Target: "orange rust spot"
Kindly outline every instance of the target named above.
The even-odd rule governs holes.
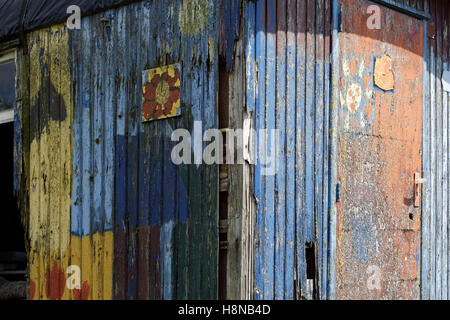
[[[46,279],[46,283],[45,288],[47,297],[51,300],[61,300],[64,293],[66,281],[66,276],[63,270],[59,267],[57,262],[55,260],[51,269],[47,268],[45,279]]]
[[[84,281],[81,289],[74,289],[73,292],[73,299],[76,300],[87,300],[89,299],[90,291],[90,287],[88,281]]]
[[[364,85],[365,89],[368,89],[369,87],[371,78],[369,74],[367,74],[364,79]]]
[[[376,59],[375,63],[374,80],[375,85],[382,89],[386,91],[392,90],[395,88],[394,79],[394,74],[392,70],[392,61],[389,55],[384,56]]]
[[[366,108],[366,113],[369,118],[372,113],[373,105],[372,107],[371,103],[367,103]]]
[[[353,74],[356,74],[357,70],[357,65],[356,60],[352,60],[352,61],[350,65],[350,69]]]

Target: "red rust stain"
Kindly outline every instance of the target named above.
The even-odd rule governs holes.
[[[53,300],[61,300],[64,293],[66,281],[66,276],[64,271],[60,267],[56,261],[54,261],[51,269],[47,268],[45,279],[46,279],[46,283],[45,288],[48,299]]]
[[[90,287],[88,281],[84,281],[82,285],[81,291],[80,289],[74,289],[73,292],[73,299],[76,300],[89,300],[90,291]]]
[[[128,276],[127,269],[128,259],[127,261],[128,253],[128,236],[126,231],[118,228],[116,232],[115,247],[115,256],[114,260],[115,262],[114,266],[115,282],[115,293],[114,298],[117,300],[125,300],[127,295],[128,289]]]
[[[32,280],[30,278],[30,285],[29,283],[30,289],[29,287],[30,292],[29,290],[30,296],[30,300],[34,300],[36,291],[36,283]]]

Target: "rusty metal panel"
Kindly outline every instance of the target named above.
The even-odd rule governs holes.
[[[327,298],[328,280],[327,262],[328,254],[328,204],[329,182],[328,167],[329,105],[330,101],[331,1],[260,0],[255,3],[247,2],[246,16],[248,20],[246,34],[247,76],[247,107],[249,112],[255,111],[256,146],[259,157],[267,151],[267,156],[273,155],[277,165],[274,174],[268,173],[265,166],[258,160],[255,167],[255,194],[257,206],[255,258],[255,299]],[[269,130],[265,139],[260,130]],[[271,129],[279,130],[277,136]]]
[[[340,77],[339,85],[340,107],[338,128],[339,132],[338,181],[340,185],[340,200],[337,204],[338,211],[337,234],[336,298],[342,299],[420,299],[420,260],[421,210],[414,207],[414,174],[422,171],[422,126],[424,22],[381,6],[382,26],[381,30],[367,28],[365,19],[361,19],[370,3],[363,0],[341,0],[342,30],[339,36],[340,48]],[[376,58],[384,59],[387,63],[379,65],[380,70],[375,70]],[[378,78],[374,75],[378,71],[384,75]],[[394,85],[390,85],[393,76]]]

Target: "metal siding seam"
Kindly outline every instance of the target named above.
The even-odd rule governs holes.
[[[271,130],[276,128],[275,110],[276,106],[276,14],[276,0],[267,0],[267,46],[266,59],[267,63],[266,78],[266,119],[265,128],[269,131],[266,137],[266,161],[276,153],[276,144],[272,146],[272,134]],[[265,192],[266,202],[264,217],[265,217],[265,231],[264,256],[266,271],[264,277],[265,285],[264,298],[267,300],[274,300],[274,280],[275,244],[274,245],[275,233],[275,176],[269,174],[264,177],[266,188]]]
[[[265,110],[265,93],[266,55],[265,51],[266,47],[266,25],[265,21],[266,11],[266,0],[258,0],[256,8],[256,51],[258,83],[258,90],[256,96],[256,115],[255,119],[256,123],[255,128],[258,131],[264,129],[264,118],[261,118],[261,110]],[[264,278],[265,262],[263,258],[264,248],[264,213],[265,199],[263,198],[265,189],[262,184],[263,178],[261,175],[261,160],[259,156],[257,162],[255,169],[255,192],[257,204],[257,238],[255,260],[255,299],[260,300],[264,299],[265,295]],[[257,133],[257,155],[261,154],[261,136]]]
[[[138,169],[136,160],[136,156],[139,152],[137,142],[138,138],[137,119],[137,107],[135,103],[136,95],[136,61],[138,41],[136,26],[136,11],[133,6],[126,7],[128,20],[126,20],[128,47],[126,58],[130,65],[130,72],[126,74],[127,79],[126,83],[127,109],[127,131],[128,135],[127,148],[127,209],[129,222],[128,247],[128,299],[133,300],[137,299],[138,278],[137,280],[138,269],[137,267],[139,258],[137,248],[137,200],[138,188],[137,183]]]
[[[245,45],[246,63],[245,61],[246,69],[246,98],[245,96],[247,112],[248,115],[254,116],[256,103],[255,99],[256,95],[256,62],[255,39],[255,31],[256,23],[255,18],[256,8],[254,2],[247,2],[245,7],[245,15],[247,23],[245,33]],[[247,269],[249,277],[255,274],[254,263],[254,257],[250,252],[251,251],[256,249],[249,243],[249,265]],[[255,298],[254,283],[251,281],[251,287],[244,289],[248,290],[242,298]],[[254,155],[255,154],[254,150],[249,150],[250,154]],[[246,222],[251,224],[254,222],[250,220]],[[251,204],[247,203],[248,208]],[[254,148],[254,146],[250,146],[249,148]],[[255,121],[254,117],[252,120]]]
[[[296,248],[297,282],[297,288],[296,297],[299,298],[304,291],[306,280],[306,265],[304,245],[305,241],[305,234],[303,221],[306,202],[305,183],[305,150],[306,146],[305,131],[305,108],[306,86],[306,1],[301,0],[297,0],[297,16],[296,35],[297,39],[296,80],[296,149],[296,215],[296,239],[295,244]]]
[[[324,27],[325,27],[325,56],[324,65],[325,69],[324,74],[324,109],[325,107],[324,130],[323,138],[324,140],[324,157],[323,161],[324,165],[323,194],[323,224],[321,238],[323,249],[320,253],[322,256],[322,264],[319,268],[322,275],[322,280],[320,284],[320,299],[326,300],[328,291],[328,256],[329,216],[330,172],[329,157],[331,140],[329,138],[330,104],[331,88],[330,84],[331,80],[330,74],[331,70],[330,66],[331,50],[331,1],[325,0]]]
[[[331,165],[331,178],[330,183],[331,187],[330,198],[330,219],[329,228],[330,232],[329,239],[329,269],[328,274],[329,278],[328,289],[328,299],[335,299],[336,293],[336,249],[337,241],[336,234],[337,216],[336,195],[336,191],[335,187],[338,183],[337,178],[338,142],[338,131],[339,108],[340,110],[338,84],[340,75],[339,66],[340,59],[339,54],[339,17],[340,9],[339,0],[333,0],[332,17],[332,91],[331,114],[330,125],[332,144],[330,157]]]
[[[322,271],[323,262],[322,257],[323,243],[322,238],[324,230],[323,227],[323,189],[324,165],[323,161],[324,157],[324,117],[324,89],[325,85],[324,80],[325,73],[324,62],[324,0],[321,0],[316,3],[316,64],[316,89],[315,136],[315,168],[314,172],[315,182],[315,197],[314,202],[316,214],[315,213],[316,244],[315,249],[316,263],[316,282],[318,290],[317,294],[320,298]]]
[[[449,209],[448,202],[449,200],[447,187],[449,182],[448,161],[449,148],[448,143],[448,94],[443,91],[443,114],[442,118],[443,122],[443,130],[442,134],[443,140],[443,177],[442,190],[443,198],[442,202],[443,206],[442,213],[443,217],[442,228],[442,237],[443,241],[442,254],[442,289],[441,300],[448,300],[448,258],[449,254],[448,245],[448,215]],[[443,70],[448,70],[448,64],[444,63]]]
[[[295,210],[296,200],[295,183],[296,171],[295,167],[296,153],[296,83],[296,0],[288,0],[287,9],[287,60],[287,82],[286,89],[287,93],[286,110],[287,115],[286,120],[286,137],[287,141],[286,152],[287,161],[286,184],[286,237],[285,241],[286,251],[286,257],[284,293],[284,298],[290,300],[294,299],[294,295],[295,241]]]
[[[422,207],[422,270],[421,274],[422,280],[422,299],[428,300],[430,296],[429,284],[430,274],[430,247],[429,243],[430,235],[429,231],[430,227],[431,210],[430,205],[430,185],[431,181],[430,164],[431,156],[430,152],[431,148],[430,143],[430,108],[428,104],[430,100],[429,91],[430,78],[429,69],[428,41],[427,34],[428,23],[425,20],[424,25],[424,77],[423,81],[424,85],[423,106],[423,120],[424,124],[423,139],[423,164],[424,176],[428,182],[424,187],[424,199]]]
[[[256,85],[257,81],[256,76],[256,52],[255,48],[256,22],[255,18],[256,10],[256,6],[254,2],[247,2],[247,6],[245,11],[246,15],[247,24],[246,25],[246,80],[247,84],[246,93],[246,101],[247,113],[251,114],[255,112],[256,96]]]
[[[189,295],[189,299],[200,299],[201,265],[200,267],[201,251],[200,237],[201,229],[201,221],[203,213],[202,206],[202,195],[203,190],[201,181],[204,172],[201,166],[197,167],[194,163],[189,169],[189,179],[190,205],[189,242],[189,284],[188,288]],[[203,115],[203,97],[201,72],[201,68],[194,68],[190,73],[192,80],[192,85],[190,93],[190,97],[193,107],[193,111],[194,121],[201,121],[204,130],[205,128],[205,123]],[[194,146],[205,146],[201,141],[196,141],[194,136]],[[200,54],[194,56],[197,63]],[[197,138],[202,139],[201,135]],[[193,51],[193,48],[188,49]]]
[[[276,55],[276,102],[274,107],[276,116],[275,117],[276,122],[275,127],[280,130],[278,147],[276,150],[276,160],[278,164],[277,168],[275,192],[275,238],[274,242],[275,260],[274,269],[275,277],[274,282],[275,286],[274,299],[284,299],[285,250],[285,246],[286,240],[285,236],[286,228],[286,223],[285,219],[286,211],[286,171],[285,162],[286,116],[286,5],[285,0],[277,0],[277,10]]]
[[[28,82],[30,94],[30,157],[30,184],[29,188],[30,192],[30,243],[30,251],[31,253],[29,261],[30,267],[30,299],[40,299],[40,282],[44,280],[40,278],[39,262],[38,264],[40,245],[40,218],[39,211],[33,210],[40,207],[40,199],[39,195],[40,191],[39,176],[40,168],[38,136],[39,138],[39,113],[35,105],[33,108],[34,100],[38,98],[32,95],[37,93],[40,87],[38,82],[40,71],[39,64],[39,51],[37,45],[36,34],[30,35],[29,63],[29,77]],[[33,79],[34,76],[38,79]]]
[[[72,171],[73,176],[71,218],[71,240],[70,244],[71,248],[71,265],[81,266],[81,237],[83,233],[82,224],[82,201],[83,197],[82,190],[82,173],[83,169],[82,154],[82,141],[81,137],[82,129],[82,113],[81,111],[83,107],[81,96],[81,77],[82,73],[81,69],[82,65],[80,60],[81,58],[80,54],[73,54],[76,52],[83,52],[82,47],[81,32],[78,31],[72,35],[73,72],[73,77],[75,85],[74,92],[74,102],[73,139],[73,167]],[[71,299],[75,299],[72,291],[71,290]]]
[[[83,43],[82,56],[82,90],[81,94],[83,102],[81,106],[82,118],[81,128],[82,165],[83,169],[82,176],[82,222],[81,247],[80,256],[81,254],[81,283],[85,283],[92,284],[92,263],[91,265],[92,254],[90,250],[91,219],[91,197],[92,193],[90,180],[91,174],[91,112],[90,112],[92,104],[91,100],[92,96],[90,91],[92,87],[90,73],[92,64],[91,31],[91,18],[82,19],[82,39]],[[92,288],[88,287],[88,292],[82,292],[82,295],[87,295],[90,299],[92,296]]]
[[[138,232],[139,258],[139,267],[137,276],[139,280],[138,299],[143,300],[150,299],[150,285],[149,281],[150,275],[150,255],[149,251],[150,245],[150,228],[151,224],[150,217],[150,199],[149,195],[151,194],[150,183],[151,171],[149,167],[150,151],[149,152],[150,139],[145,133],[149,131],[141,124],[139,132],[140,137],[139,142],[139,155],[138,160],[140,169],[138,182],[139,186],[139,202],[138,223],[139,227]],[[140,39],[142,56],[141,57],[144,70],[149,68],[148,62],[149,60],[150,50],[148,47],[151,34],[150,11],[148,6],[142,4],[142,12],[141,35],[147,35]],[[142,84],[138,87],[142,88],[145,79],[139,73],[138,82]]]
[[[126,260],[128,249],[127,233],[126,214],[126,140],[125,132],[126,114],[126,97],[124,93],[124,88],[125,76],[128,71],[125,52],[127,47],[126,38],[126,28],[124,22],[126,18],[126,11],[122,9],[118,11],[117,20],[117,42],[116,46],[121,55],[118,55],[118,70],[122,71],[117,76],[116,84],[117,100],[116,138],[115,193],[116,218],[115,237],[115,298],[118,299],[126,299],[127,293],[127,265]]]
[[[40,135],[39,143],[40,145],[39,152],[41,165],[40,172],[42,176],[47,178],[49,169],[48,150],[49,143],[48,140],[48,135],[42,133],[43,124],[49,123],[49,116],[47,108],[49,103],[48,99],[49,95],[49,71],[48,67],[49,63],[48,59],[49,43],[49,29],[45,29],[41,32],[44,39],[41,42],[43,53],[40,58],[41,65],[40,68],[42,75],[41,81],[42,85],[39,101],[39,111],[40,121],[39,125]],[[49,197],[47,185],[47,179],[42,179],[40,176],[40,205],[39,212],[41,219],[40,223],[44,226],[41,229],[41,234],[40,267],[41,279],[45,280],[40,282],[41,288],[41,296],[43,300],[48,300],[48,296],[46,293],[46,281],[47,279],[46,274],[50,267],[50,255],[49,251],[50,247],[49,238],[48,234],[50,221],[49,218]]]
[[[117,61],[114,45],[112,26],[109,25],[109,35],[107,29],[105,34],[108,38],[106,44],[106,58],[103,60],[106,65],[104,73],[105,83],[105,98],[104,125],[103,124],[104,136],[103,151],[105,154],[105,180],[104,184],[105,202],[104,206],[105,208],[103,227],[104,247],[102,261],[103,273],[102,278],[103,284],[102,293],[103,299],[109,300],[113,298],[113,274],[114,252],[114,237],[113,233],[114,227],[114,179],[115,157],[116,146],[115,143],[115,126],[116,108],[114,91],[116,68],[116,63],[111,63],[111,61]],[[109,15],[109,24],[117,18],[113,10]]]
[[[442,134],[441,136],[442,128],[442,85],[441,81],[442,69],[442,43],[441,32],[437,31],[436,38],[436,115],[436,144],[434,149],[436,153],[436,198],[436,223],[435,227],[436,251],[436,299],[440,301],[442,290],[442,277],[441,277],[443,270],[441,269],[442,265],[442,235],[441,231],[442,221],[442,153]],[[440,20],[439,13],[437,13],[436,25],[439,26],[441,22]]]
[[[91,175],[93,178],[92,193],[93,197],[92,210],[91,231],[93,251],[92,272],[92,299],[99,300],[101,296],[101,260],[98,254],[99,250],[101,252],[101,245],[96,237],[97,233],[101,231],[100,225],[103,218],[102,215],[104,211],[103,202],[103,194],[102,190],[104,173],[103,171],[104,155],[102,148],[103,140],[103,121],[102,117],[104,113],[103,107],[104,103],[100,88],[103,88],[103,69],[102,60],[104,59],[103,52],[103,46],[104,40],[101,33],[96,30],[101,24],[97,16],[94,16],[95,21],[94,56],[94,62],[92,66],[93,84],[91,88],[93,96],[93,106],[91,116],[92,133],[89,141],[92,145],[92,170]]]
[[[301,246],[306,246],[306,243],[315,244],[315,223],[314,218],[315,214],[314,197],[315,199],[314,184],[314,173],[315,143],[314,138],[316,106],[315,99],[315,95],[317,83],[315,77],[316,68],[315,61],[316,48],[315,35],[315,20],[316,16],[315,7],[315,0],[307,0],[306,44],[306,82],[305,137],[306,141],[305,154],[305,188],[306,200],[304,214],[302,221],[304,228],[304,243],[298,244]]]
[[[47,296],[51,299],[58,296],[60,291],[59,285],[60,279],[60,274],[55,272],[50,278],[50,274],[59,269],[59,245],[60,225],[59,216],[61,212],[60,193],[61,189],[57,186],[59,170],[58,166],[59,162],[59,146],[61,133],[59,124],[53,127],[52,118],[52,114],[59,105],[58,92],[60,81],[59,73],[54,68],[60,69],[59,61],[55,60],[56,56],[60,56],[57,51],[59,38],[55,27],[51,27],[49,31],[49,50],[48,54],[49,62],[49,99],[47,108],[48,118],[48,166],[47,185],[47,191],[49,195],[49,236],[49,247],[48,251],[49,263],[49,268],[47,272]]]
[[[436,76],[434,48],[431,42],[430,47],[430,66],[431,74],[430,72],[431,88],[430,104],[431,116],[430,114],[431,126],[430,132],[431,134],[430,140],[431,148],[431,158],[430,185],[431,189],[430,191],[431,197],[430,201],[431,205],[430,236],[429,241],[431,242],[430,269],[431,273],[430,282],[430,300],[436,300],[436,285],[435,281],[436,269],[435,256],[436,258],[435,245],[435,232],[436,198],[436,187],[435,183],[436,171],[436,154],[434,150],[434,147],[436,143],[435,139],[436,121],[435,109],[436,101]]]

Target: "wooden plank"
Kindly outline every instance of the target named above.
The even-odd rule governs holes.
[[[60,281],[66,282],[61,278],[60,265],[60,260],[61,256],[60,247],[60,239],[61,231],[60,220],[62,211],[61,204],[61,193],[63,185],[60,185],[61,164],[60,157],[60,138],[62,134],[59,121],[60,117],[61,102],[60,98],[61,86],[60,72],[62,63],[66,63],[67,60],[61,63],[59,50],[61,38],[60,32],[57,27],[52,27],[49,31],[49,87],[48,124],[49,143],[48,156],[49,165],[48,178],[49,206],[49,257],[50,269],[47,286],[48,288],[48,297],[53,300],[62,298],[60,292],[64,292],[64,286],[60,286]],[[64,231],[68,232],[70,229]]]
[[[48,123],[49,119],[48,107],[49,103],[49,58],[48,54],[49,46],[49,29],[42,30],[40,46],[42,51],[40,56],[41,84],[39,95],[39,102],[38,109],[40,122],[39,125],[39,160],[41,164],[39,173],[40,195],[40,205],[39,209],[40,221],[40,252],[39,256],[40,270],[40,279],[44,280],[40,282],[40,299],[47,300],[49,296],[49,281],[48,276],[51,265],[50,257],[49,212],[49,188],[48,184],[49,170],[48,148],[49,146],[47,133],[43,130]]]
[[[40,262],[40,244],[41,240],[40,233],[40,215],[39,211],[40,205],[40,182],[39,139],[40,135],[39,120],[39,94],[41,79],[40,75],[41,71],[40,64],[40,46],[38,45],[40,41],[39,35],[37,33],[30,35],[29,62],[29,77],[28,82],[29,86],[30,106],[30,173],[30,184],[29,188],[30,192],[29,198],[30,206],[30,229],[29,233],[30,239],[30,257],[29,261],[30,267],[30,299],[34,300],[39,300],[41,296],[41,282],[45,282],[43,277],[41,281]]]
[[[322,250],[318,253],[322,256],[322,262],[318,267],[321,279],[319,285],[320,299],[325,300],[329,298],[329,248],[330,226],[329,222],[330,208],[330,190],[331,184],[330,165],[330,157],[331,141],[330,136],[331,88],[331,13],[332,15],[331,1],[325,1],[324,4],[324,86],[324,129],[323,138],[324,142],[323,171],[323,190],[322,201],[323,205],[322,214],[322,231],[318,237],[320,238]]]
[[[264,215],[265,200],[264,195],[263,177],[261,175],[261,137],[258,133],[257,142],[257,147],[258,161],[255,167],[255,194],[257,205],[257,224],[256,239],[255,268],[256,272],[255,277],[255,299],[259,300],[264,299],[265,295],[264,279],[263,278],[265,261],[263,257],[265,244],[264,235],[265,224]],[[261,113],[261,110],[265,110],[266,100],[266,95],[265,91],[266,87],[265,81],[266,67],[266,0],[260,0],[256,6],[256,28],[257,32],[256,37],[256,56],[258,80],[258,86],[256,98],[256,120],[255,128],[257,132],[265,128],[264,117],[265,112]]]
[[[326,107],[324,103],[325,95],[325,55],[324,30],[325,32],[324,0],[320,0],[316,2],[316,32],[315,30],[316,38],[316,71],[315,69],[316,78],[315,123],[315,133],[314,142],[315,146],[314,161],[314,189],[315,225],[316,238],[315,255],[317,260],[313,262],[315,265],[315,286],[322,290],[323,264],[323,243],[322,239],[324,232],[324,218],[323,214],[324,210],[323,202],[324,192],[324,155],[326,146],[324,145],[325,109]],[[320,296],[320,290],[317,294]]]
[[[115,45],[113,32],[117,30],[114,25],[117,16],[115,11],[111,11],[106,17],[107,21],[105,27],[106,31],[104,35],[105,43],[103,64],[104,84],[105,82],[104,93],[104,103],[105,105],[103,125],[104,135],[102,148],[103,148],[105,162],[103,171],[104,177],[104,214],[102,230],[103,234],[102,277],[102,299],[110,301],[113,297],[113,289],[114,277],[113,273],[114,255],[114,182],[115,176],[114,172],[115,166],[115,148],[111,148],[115,143],[115,128],[116,110],[115,79],[117,63],[109,63],[116,60]]]
[[[116,75],[117,108],[116,111],[116,156],[115,173],[116,177],[115,188],[115,208],[116,212],[115,231],[116,232],[115,239],[115,298],[121,300],[128,298],[128,288],[127,284],[128,278],[128,265],[127,261],[128,251],[128,233],[127,231],[128,225],[126,217],[126,189],[127,181],[126,176],[127,154],[126,138],[127,100],[125,90],[126,83],[124,78],[129,71],[128,64],[126,60],[127,36],[127,32],[125,22],[127,18],[127,11],[124,9],[118,11],[116,24],[117,35],[115,45],[117,49],[117,59],[118,61],[117,68],[122,71]]]
[[[93,37],[91,33],[92,22],[92,18],[82,20],[82,34],[83,44],[82,64],[83,68],[82,75],[82,135],[81,139],[82,143],[82,161],[83,165],[82,182],[82,221],[81,258],[81,297],[85,299],[92,299],[93,295],[92,284],[93,279],[92,272],[93,255],[91,234],[92,230],[91,219],[93,200],[92,194],[93,170],[91,160],[92,155],[91,122],[91,111],[94,105],[93,88],[93,78],[91,75],[91,71],[93,60]]]
[[[275,111],[276,107],[276,14],[276,0],[267,0],[267,11],[266,24],[267,28],[266,53],[266,71],[265,75],[266,93],[265,113],[264,129],[268,130],[263,143],[265,148],[264,160],[265,166],[264,167],[265,174],[263,178],[265,186],[264,195],[265,199],[264,212],[264,274],[264,299],[273,300],[275,297],[274,286],[275,240],[275,176],[267,169],[274,163],[268,163],[269,160],[276,161],[276,141],[273,145],[274,138],[271,130],[276,129]]]
[[[296,149],[297,145],[296,134],[296,77],[297,73],[296,64],[296,57],[297,53],[296,42],[297,4],[295,0],[287,0],[287,24],[286,28],[287,36],[287,72],[286,77],[287,81],[286,86],[287,97],[286,104],[286,163],[286,232],[285,245],[286,249],[285,258],[284,291],[284,298],[290,300],[294,300],[295,250],[295,216],[296,200],[297,196],[296,191]]]
[[[286,183],[286,118],[291,115],[286,115],[286,87],[287,69],[286,62],[287,52],[286,23],[287,13],[285,0],[277,0],[276,6],[276,19],[277,23],[276,38],[276,77],[275,79],[277,88],[276,92],[275,117],[275,128],[280,129],[279,139],[276,143],[276,151],[275,156],[278,166],[278,171],[276,176],[274,193],[275,199],[275,230],[274,247],[275,253],[274,274],[275,272],[274,285],[274,295],[275,299],[284,299],[285,295],[284,289],[285,281],[285,266],[286,244]]]

